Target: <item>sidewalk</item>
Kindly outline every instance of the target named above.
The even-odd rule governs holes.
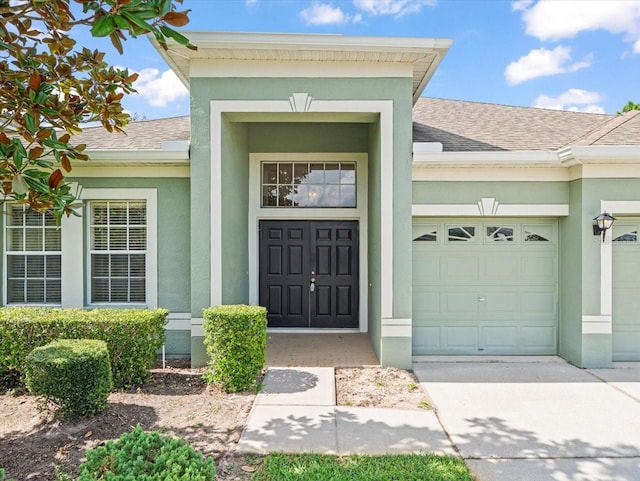
[[[334,368],[270,368],[264,380],[264,388],[257,396],[246,426],[237,447],[238,453],[249,453],[266,454],[272,452],[298,453],[305,452],[340,455],[352,454],[423,453],[427,452],[451,455],[456,454],[444,433],[433,411],[421,411],[336,406]]]

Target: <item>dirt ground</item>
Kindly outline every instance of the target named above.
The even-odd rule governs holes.
[[[169,435],[183,438],[206,456],[212,456],[216,459],[217,479],[221,481],[248,481],[260,457],[234,455],[234,449],[239,439],[255,397],[255,393],[228,394],[205,385],[201,379],[202,369],[187,369],[183,361],[175,361],[165,369],[152,370],[152,380],[140,388],[115,392],[110,395],[107,409],[101,414],[87,418],[61,419],[52,412],[39,410],[35,398],[25,393],[0,392],[0,467],[5,468],[7,477],[22,480],[55,481],[56,469],[75,476],[86,449],[93,448],[132,429],[139,423],[145,430],[156,430]],[[426,397],[411,373],[396,369],[373,367],[340,369],[336,370],[338,404],[351,406],[392,407],[402,409],[419,409],[428,407]]]

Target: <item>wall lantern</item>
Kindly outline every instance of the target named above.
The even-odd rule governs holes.
[[[597,216],[594,220],[596,222],[593,226],[593,235],[602,235],[602,241],[605,242],[605,235],[606,231],[612,227],[613,223],[616,219],[611,215],[605,212]]]

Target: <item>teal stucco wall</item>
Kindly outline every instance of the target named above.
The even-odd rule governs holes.
[[[211,160],[210,104],[211,100],[287,100],[293,92],[307,92],[316,100],[393,100],[393,159],[394,179],[393,190],[394,242],[393,317],[410,318],[411,300],[411,260],[410,255],[411,207],[411,133],[412,87],[410,78],[191,78],[191,102],[192,142],[191,146],[192,208],[192,313],[195,318],[201,316],[201,309],[210,303],[210,205],[197,205],[197,199],[208,198]],[[251,119],[251,113],[239,117],[230,115],[224,121],[222,140],[223,186],[223,249],[225,261],[223,265],[223,302],[248,298],[246,278],[247,239],[246,218],[248,208],[246,201],[248,155],[252,152],[366,152],[372,154],[371,128],[340,115],[319,118],[299,112],[284,119],[279,115],[260,114]],[[373,287],[380,280],[376,279],[375,258],[382,255],[378,247],[381,233],[372,218],[372,206],[380,202],[379,177],[377,185],[369,184],[369,255],[370,259],[369,280]],[[369,326],[375,343],[380,343],[380,310],[375,308],[381,294],[372,288],[370,292]],[[403,353],[404,364],[410,361],[410,350]],[[378,120],[366,120],[375,126]],[[235,265],[233,273],[227,266]]]

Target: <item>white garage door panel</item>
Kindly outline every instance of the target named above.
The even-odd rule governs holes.
[[[414,225],[413,264],[413,354],[555,354],[557,349],[557,221],[547,219],[520,221],[516,219],[449,219],[437,223],[417,220]]]
[[[640,361],[640,244],[638,234],[640,227],[640,218],[618,218],[613,227],[613,258],[612,327],[613,361]]]

